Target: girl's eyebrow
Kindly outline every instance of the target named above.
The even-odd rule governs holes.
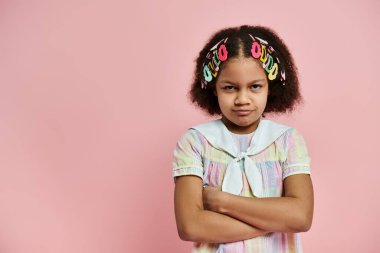
[[[232,84],[237,84],[229,80],[222,80],[219,82],[223,83]],[[258,80],[254,80],[250,82],[248,82],[248,84],[257,83],[255,82],[265,81],[265,79],[256,79]]]

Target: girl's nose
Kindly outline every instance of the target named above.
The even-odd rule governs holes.
[[[242,90],[237,93],[237,96],[235,100],[235,104],[248,104],[250,101],[248,92]]]

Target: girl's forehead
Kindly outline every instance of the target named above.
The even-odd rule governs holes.
[[[260,63],[256,60],[251,58],[240,57],[238,58],[232,58],[223,63],[223,65],[219,74],[221,76],[240,76],[259,77],[263,77],[267,76],[263,68]]]
[[[260,64],[258,60],[254,59],[251,57],[245,57],[239,56],[241,57],[236,57],[228,59],[227,61],[223,63],[223,65],[240,64],[254,64],[260,67]]]

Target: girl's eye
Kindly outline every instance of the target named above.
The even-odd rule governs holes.
[[[256,84],[251,86],[253,90],[258,90],[263,86]]]
[[[222,88],[225,90],[232,90],[236,88],[233,86],[226,86]]]

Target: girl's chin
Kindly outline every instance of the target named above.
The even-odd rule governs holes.
[[[235,127],[240,127],[244,128],[245,127],[249,127],[256,123],[258,119],[248,119],[239,118],[235,119],[229,119],[230,124],[237,126]]]
[[[254,118],[244,117],[235,117],[231,120],[230,121],[232,122],[236,124],[236,125],[247,126],[255,123],[259,119]]]

